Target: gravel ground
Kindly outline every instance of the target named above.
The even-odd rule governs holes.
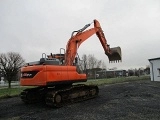
[[[118,84],[110,85],[99,86],[100,92],[98,97],[96,98],[81,102],[68,105],[58,109],[54,108],[47,107],[45,104],[40,103],[29,105],[25,105],[21,100],[19,97],[15,97],[7,99],[4,99],[0,100],[0,119],[5,120],[5,119],[10,120],[51,120],[49,119],[58,120],[113,120],[136,120],[134,119],[141,120],[159,120],[160,118],[160,82],[140,81],[138,82],[131,82]]]

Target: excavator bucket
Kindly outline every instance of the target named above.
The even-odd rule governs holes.
[[[119,47],[113,47],[115,48],[110,48],[111,54],[105,53],[108,57],[109,58],[109,62],[118,62],[122,60],[121,53],[121,48]]]

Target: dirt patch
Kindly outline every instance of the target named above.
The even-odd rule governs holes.
[[[81,102],[68,105],[58,109],[52,108],[47,107],[45,104],[40,103],[29,105],[25,105],[21,100],[19,97],[17,97],[6,99],[0,100],[0,119],[4,119],[19,120],[19,119],[26,120],[51,120],[49,119],[57,120],[61,119],[68,120],[89,120],[101,120],[108,119],[121,120],[128,119],[133,120],[137,119],[139,120],[156,119],[160,119],[160,82],[140,81],[136,82],[131,82],[119,84],[99,86],[100,91],[99,95],[97,98]]]

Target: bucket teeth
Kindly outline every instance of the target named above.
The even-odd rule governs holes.
[[[109,63],[117,63],[122,62],[122,60],[110,60]]]

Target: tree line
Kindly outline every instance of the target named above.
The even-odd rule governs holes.
[[[136,69],[138,68],[132,69],[133,68],[126,70],[117,70],[117,67],[116,67],[109,69],[109,68],[107,69],[105,62],[96,58],[93,54],[88,54],[90,55],[83,54],[82,59],[81,65],[82,67],[82,71],[86,73],[88,77],[89,78],[94,79],[99,77],[96,76],[101,76],[101,78],[117,77],[120,76],[138,76],[148,74],[146,75],[150,74],[150,68],[148,64],[146,67],[147,68],[141,68],[143,67]]]
[[[83,70],[90,69],[99,68],[103,69],[106,69],[106,65],[104,61],[98,59],[92,54],[88,54],[90,55],[83,54],[82,57],[82,62],[81,63]]]

